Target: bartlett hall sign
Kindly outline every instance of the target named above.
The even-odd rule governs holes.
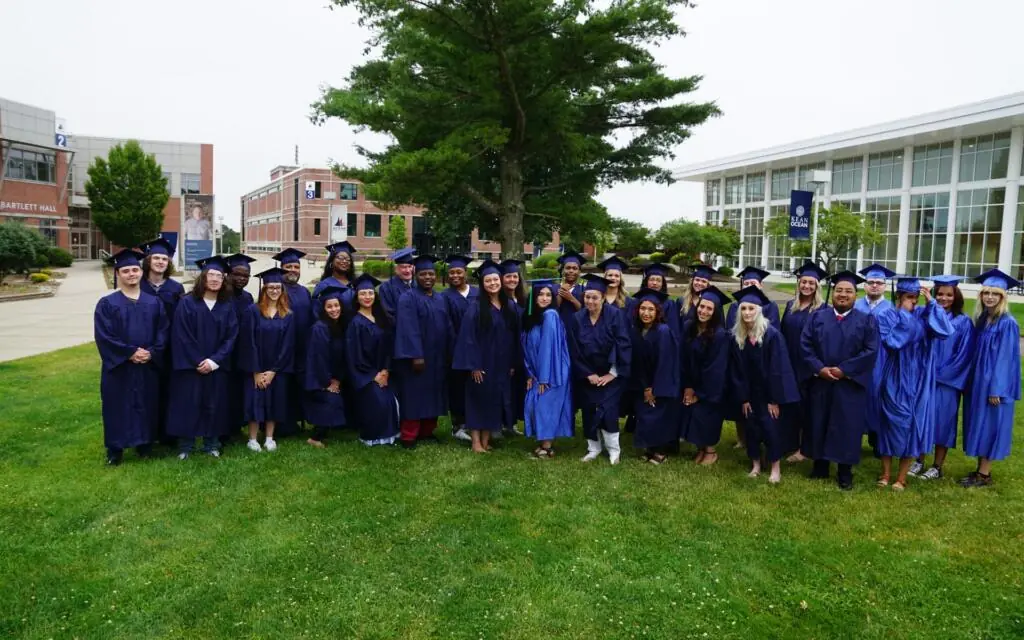
[[[0,200],[0,211],[20,213],[53,214],[57,214],[57,208],[55,205],[5,201]]]

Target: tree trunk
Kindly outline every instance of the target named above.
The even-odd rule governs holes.
[[[519,159],[515,154],[505,151],[500,160],[501,198],[499,210],[499,231],[501,238],[503,259],[520,259],[523,253],[524,243],[524,229],[523,178]]]

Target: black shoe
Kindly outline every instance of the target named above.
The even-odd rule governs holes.
[[[136,452],[137,456],[141,459],[149,459],[154,457],[153,454],[151,445],[143,445],[136,448]]]
[[[812,470],[808,475],[808,479],[829,479],[830,475],[827,470]]]
[[[416,448],[416,441],[402,440],[398,441],[402,448],[407,450],[411,450]]]
[[[974,486],[979,473],[976,471],[969,473],[966,477],[962,478],[959,482],[960,486],[966,487],[970,487]]]
[[[118,455],[109,455],[106,459],[106,466],[119,466],[122,462],[122,456]]]
[[[837,483],[840,490],[845,491],[851,491],[853,488],[853,478],[838,478]]]

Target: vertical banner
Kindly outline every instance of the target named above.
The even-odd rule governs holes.
[[[793,239],[810,239],[810,217],[812,208],[813,192],[797,190],[792,190],[791,192],[789,237]]]
[[[184,244],[184,266],[186,270],[196,270],[195,261],[210,256],[214,254],[214,226],[213,195],[185,195],[183,232]]]
[[[331,244],[347,240],[347,205],[332,205],[330,207],[330,233],[329,235]]]

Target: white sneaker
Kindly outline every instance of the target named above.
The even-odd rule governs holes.
[[[182,452],[177,456],[179,460],[184,461],[188,459],[190,454]]]
[[[267,438],[265,441],[264,446],[267,451],[270,452],[277,450],[277,443],[272,438]]]
[[[208,452],[208,455],[215,458],[220,458],[221,455],[219,450],[214,449]]]
[[[466,428],[459,428],[454,434],[454,439],[461,440],[471,442],[473,438]]]
[[[923,472],[925,468],[923,463],[915,460],[912,464],[909,469],[908,474],[912,476],[919,476]]]
[[[620,433],[611,433],[606,431],[602,431],[605,445],[609,453],[610,464],[614,465],[619,464],[621,452],[619,441],[620,437]]]
[[[588,451],[586,455],[581,458],[581,461],[586,462],[591,462],[597,459],[601,453],[602,449],[600,440],[587,440]]]
[[[255,452],[261,452],[262,448],[258,441],[254,439],[250,439],[247,443],[247,448]]]

